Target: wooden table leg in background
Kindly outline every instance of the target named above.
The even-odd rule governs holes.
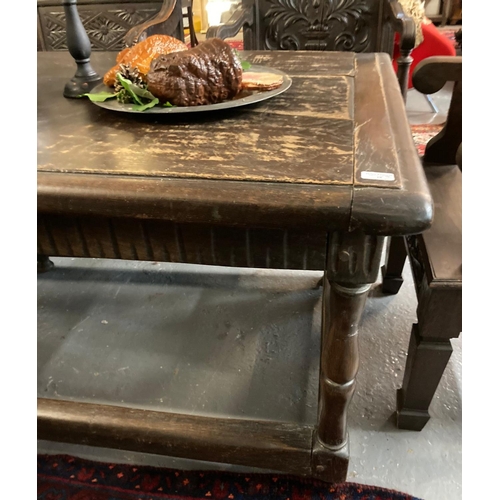
[[[37,272],[39,273],[46,272],[53,268],[54,266],[53,262],[51,261],[47,255],[41,254],[37,254]]]
[[[371,284],[376,281],[385,237],[365,235],[359,232],[351,233],[334,233],[329,236],[327,267],[325,273],[323,303],[322,338],[318,416],[318,423],[313,444],[312,473],[317,478],[334,482],[346,481],[349,455],[347,424],[347,410],[355,389],[355,378],[358,370],[359,358],[357,332]]]

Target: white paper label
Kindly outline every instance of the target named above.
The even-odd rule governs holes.
[[[393,173],[376,172],[370,171],[362,171],[361,173],[361,177],[362,179],[371,180],[390,181],[394,181],[395,177]]]

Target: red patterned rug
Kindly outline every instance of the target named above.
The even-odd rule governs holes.
[[[333,485],[314,480],[282,475],[250,474],[241,474],[216,471],[185,471],[170,469],[160,469],[152,467],[100,463],[63,455],[38,455],[38,500],[199,500],[310,500],[420,500],[410,495],[383,488],[352,483]]]
[[[438,133],[440,132],[444,125],[443,124],[435,125],[412,125],[411,128],[412,134],[419,156],[423,156],[427,142]]]

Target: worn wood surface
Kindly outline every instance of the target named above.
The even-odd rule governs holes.
[[[312,428],[299,428],[287,424],[219,420],[60,402],[39,401],[40,433],[45,438],[262,467],[297,473],[310,473],[313,463],[315,476],[334,481],[345,481],[348,461],[346,416],[358,363],[356,330],[370,283],[376,280],[384,234],[405,234],[427,227],[432,217],[427,187],[413,143],[397,81],[388,56],[377,54],[262,52],[242,54],[249,61],[281,69],[293,77],[292,89],[273,100],[246,108],[210,115],[168,116],[128,115],[106,111],[85,100],[64,100],[58,87],[71,71],[71,59],[56,53],[39,54],[38,151],[38,253],[42,256],[57,255],[188,262],[207,264],[300,269],[326,269],[327,284],[334,290],[326,299],[318,432],[312,443]],[[94,54],[95,67],[102,73],[114,63],[113,53]],[[393,183],[365,175],[361,172],[393,175]],[[372,104],[365,98],[374,95]]]
[[[349,212],[347,208],[351,201],[351,189],[346,186],[338,186],[334,191],[328,186],[310,186],[302,184],[266,183],[256,183],[231,181],[197,180],[147,177],[76,174],[46,173],[38,172],[38,213],[84,215],[146,219],[164,219],[181,223],[204,223],[245,227],[259,227],[292,228],[347,230],[349,223]]]
[[[456,165],[447,166],[435,166],[426,168],[426,173],[433,198],[438,206],[433,223],[430,229],[418,237],[423,240],[426,256],[426,271],[429,281],[462,281],[462,173]]]
[[[388,117],[394,140],[394,145],[401,175],[401,189],[389,189],[367,185],[355,185],[353,191],[353,201],[350,224],[350,231],[358,228],[370,233],[389,235],[399,235],[420,233],[429,227],[433,216],[433,205],[426,180],[408,124],[404,103],[394,76],[394,72],[391,60],[386,54],[361,54],[356,57],[359,72],[366,72],[373,63],[378,65],[384,89],[386,107],[384,112]],[[362,106],[358,106],[355,99],[355,122],[357,127],[366,121]],[[360,143],[360,148],[356,153],[357,161],[361,161],[364,155],[364,145]],[[372,131],[382,137],[389,132],[380,127]],[[381,117],[373,112],[372,122],[377,124]],[[377,145],[377,139],[370,139]],[[379,164],[376,168],[383,168]],[[388,139],[379,139],[386,142]],[[385,159],[389,153],[386,151]]]
[[[283,219],[295,225],[312,225],[326,229],[359,228],[370,234],[405,234],[418,231],[428,226],[432,214],[427,190],[415,151],[409,152],[410,131],[393,69],[384,69],[384,55],[357,55],[350,53],[294,53],[280,52],[244,53],[244,59],[282,69],[292,77],[294,83],[289,91],[267,102],[228,112],[187,117],[127,115],[104,110],[85,100],[67,100],[61,96],[58,86],[73,71],[71,57],[61,53],[38,53],[38,145],[39,211],[54,205],[56,196],[60,211],[82,210],[108,212],[114,202],[117,215],[122,209],[131,213],[130,205],[141,209],[130,215],[146,218],[167,218],[177,221],[248,225],[259,224],[282,226]],[[372,106],[356,104],[357,86],[362,88],[369,73],[376,77],[370,92],[379,97]],[[113,62],[113,53],[94,53],[92,62],[98,71],[105,71]],[[393,173],[395,182],[382,182],[376,178],[363,178],[361,171]],[[265,205],[273,205],[281,218],[274,220],[272,210],[266,218]],[[118,190],[126,184],[135,188],[126,198]],[[219,211],[225,212],[222,219],[217,219]],[[361,63],[368,71],[358,71]],[[299,190],[302,201],[297,205]]]
[[[159,118],[116,113],[101,109],[84,99],[64,110],[53,104],[59,99],[57,84],[47,89],[38,106],[38,120],[50,120],[50,128],[41,125],[38,130],[39,150],[38,170],[54,172],[82,172],[192,178],[245,180],[324,184],[352,184],[352,109],[348,77],[338,76],[332,71],[329,78],[316,78],[313,83],[308,78],[295,78],[290,89],[263,108],[259,105],[229,112],[210,115],[204,114],[182,118],[172,116]],[[39,85],[44,86],[48,76],[42,71],[39,77]],[[47,135],[56,134],[58,140],[53,144]],[[112,57],[108,53],[105,65],[112,66]],[[310,64],[308,73],[315,77],[314,65]],[[281,70],[281,65],[276,60],[274,67]],[[102,59],[95,54],[96,65]]]
[[[216,462],[250,466],[298,474],[309,474],[313,427],[280,422],[214,418],[195,415],[187,415],[88,403],[38,398],[37,420],[38,424],[38,439],[97,446]]]
[[[401,178],[397,148],[395,140],[397,136],[391,128],[390,117],[386,111],[387,99],[381,77],[379,57],[375,56],[359,58],[356,65],[357,74],[355,90],[356,113],[355,117],[354,142],[355,157],[354,164],[355,185],[362,185],[372,184],[382,187],[401,187]]]

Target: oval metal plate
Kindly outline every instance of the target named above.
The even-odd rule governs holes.
[[[251,65],[250,72],[271,73],[283,76],[283,82],[281,86],[275,89],[267,91],[250,91],[243,93],[231,100],[215,104],[197,106],[181,107],[164,107],[158,106],[142,111],[133,110],[133,104],[126,104],[120,103],[115,99],[111,99],[101,102],[92,102],[100,107],[114,111],[145,114],[172,114],[213,111],[234,108],[260,102],[274,97],[286,91],[291,86],[292,82],[291,78],[282,71],[263,66]],[[106,85],[100,84],[92,89],[90,93],[99,93],[110,89]]]

